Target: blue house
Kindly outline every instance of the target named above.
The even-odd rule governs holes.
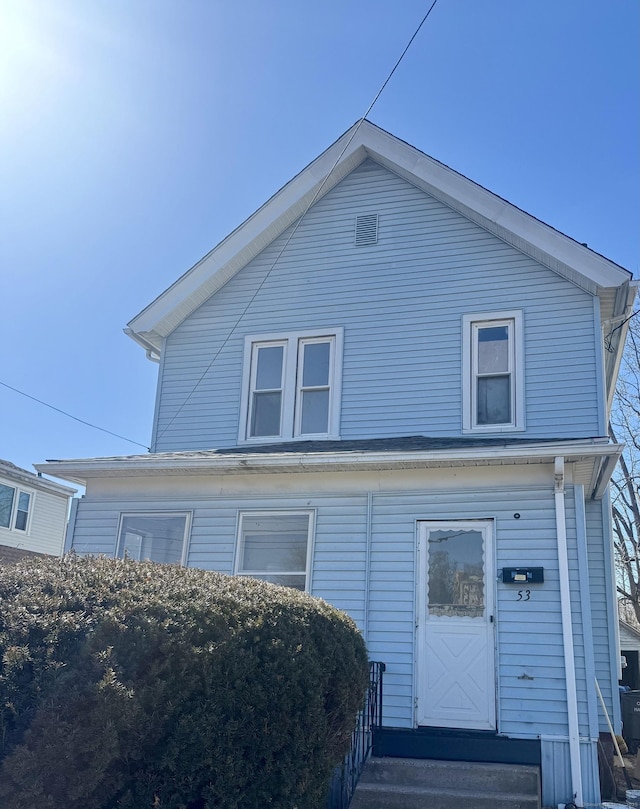
[[[50,462],[37,468],[87,487],[72,516],[70,542],[77,552],[133,556],[252,576],[307,590],[348,612],[358,622],[373,659],[385,662],[383,726],[375,745],[379,754],[436,757],[445,749],[458,758],[477,741],[475,759],[522,761],[541,765],[543,804],[554,806],[575,796],[578,805],[599,801],[598,738],[609,729],[597,699],[596,679],[615,728],[620,728],[617,688],[619,660],[608,481],[622,448],[607,439],[607,420],[635,289],[629,272],[367,121],[354,126],[130,322],[126,331],[160,367],[150,454]]]

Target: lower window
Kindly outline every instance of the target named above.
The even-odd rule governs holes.
[[[311,555],[311,545],[313,512],[307,511],[290,512],[245,512],[240,515],[238,546],[235,572],[239,575],[247,575],[277,584],[291,587],[301,590],[309,590],[309,570]]]
[[[0,484],[0,527],[6,528],[12,530],[27,532],[32,495],[29,493],[9,486],[5,484]]]
[[[117,556],[139,560],[149,560],[162,563],[184,563],[184,559],[190,519],[189,513],[148,512],[121,514]]]

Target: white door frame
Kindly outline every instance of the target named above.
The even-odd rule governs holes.
[[[496,675],[495,622],[495,570],[494,523],[493,519],[461,520],[418,520],[417,526],[416,620],[415,698],[415,725],[420,725],[472,729],[496,729]],[[452,637],[459,634],[461,644],[467,632],[475,635],[480,646],[485,645],[483,668],[477,683],[484,696],[485,703],[477,716],[460,718],[453,710],[450,717],[445,713],[432,711],[428,702],[429,626],[427,585],[428,535],[430,530],[449,530],[453,529],[482,531],[484,540],[484,619],[470,618],[437,617],[431,627],[438,626],[442,630],[442,623],[451,621],[450,628]]]

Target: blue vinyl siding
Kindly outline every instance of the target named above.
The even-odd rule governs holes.
[[[233,446],[237,442],[244,343],[246,334],[345,327],[340,436],[349,439],[421,434],[439,436],[460,434],[462,422],[462,316],[467,313],[520,309],[524,311],[526,415],[527,437],[581,437],[599,434],[599,402],[597,387],[593,297],[374,162],[366,161],[312,208],[274,266],[290,230],[283,234],[197,310],[167,338],[160,372],[155,451]],[[379,213],[379,244],[356,248],[353,243],[355,214]],[[241,314],[255,293],[246,315]]]
[[[429,520],[495,518],[497,572],[504,566],[542,566],[545,570],[545,584],[532,587],[531,601],[517,602],[517,588],[498,582],[496,617],[497,645],[498,725],[500,732],[517,737],[537,737],[540,733],[559,734],[568,732],[564,654],[560,614],[559,579],[553,489],[544,489],[503,489],[498,492],[476,491],[438,492],[437,496],[421,493],[374,495],[374,522],[370,592],[369,647],[371,658],[387,661],[385,680],[385,724],[402,727],[413,727],[413,701],[406,693],[413,680],[414,656],[411,641],[414,635],[415,615],[415,545],[417,520]],[[581,731],[588,735],[588,716],[581,611],[578,587],[576,536],[571,495],[567,497],[571,582],[577,597],[571,598]],[[410,571],[405,582],[399,574]],[[514,519],[513,513],[521,513],[520,519]]]
[[[311,592],[325,599],[350,614],[362,629],[364,618],[364,600],[366,565],[366,522],[367,496],[324,497],[311,495],[266,497],[257,494],[234,497],[216,497],[181,499],[171,498],[117,501],[83,499],[79,504],[74,533],[74,548],[78,553],[115,555],[120,512],[127,511],[188,511],[192,513],[191,532],[186,565],[233,574],[237,532],[237,520],[239,511],[316,509],[311,585]]]
[[[393,727],[413,727],[415,652],[416,556],[416,529],[418,520],[495,519],[496,577],[503,566],[544,566],[545,583],[531,586],[531,600],[519,603],[516,588],[496,582],[496,666],[499,732],[515,737],[534,738],[542,734],[557,737],[567,733],[566,692],[560,606],[553,486],[411,491],[340,493],[338,482],[334,493],[321,494],[302,490],[303,479],[294,491],[260,495],[260,476],[256,476],[254,494],[184,498],[92,499],[87,495],[79,504],[74,533],[74,547],[78,553],[115,553],[119,516],[122,511],[190,511],[193,517],[187,564],[226,573],[233,572],[238,513],[247,510],[314,509],[316,515],[311,592],[349,613],[366,633],[370,657],[385,662],[384,723]],[[575,652],[581,736],[590,737],[584,650],[574,496],[570,486],[566,499]],[[596,656],[601,669],[606,666],[607,645],[605,631],[596,620],[600,609],[597,597],[593,601]],[[371,506],[371,547],[367,550],[368,502]],[[611,684],[603,671],[601,683],[610,700]],[[597,521],[598,513],[588,505],[589,519]],[[598,576],[592,576],[598,593]]]
[[[570,802],[573,797],[572,790],[570,752],[568,739],[548,737],[542,737],[541,744],[542,795],[543,806],[556,806],[560,802]],[[580,747],[580,761],[582,774],[583,800],[585,806],[600,807],[600,792],[597,745],[595,741],[587,740],[581,740]]]
[[[606,558],[608,554],[611,561],[612,549],[607,547],[603,532],[603,521],[608,518],[608,514],[606,501],[586,501],[586,516],[588,543],[587,548],[589,564],[589,582],[591,597],[591,610],[595,672],[614,727],[619,733],[620,727],[620,708],[618,694],[611,694],[616,675],[612,676],[612,663],[617,663],[619,650],[615,648],[615,637],[611,624],[611,614],[616,622],[618,617],[612,610],[613,596],[609,589],[607,579],[608,566]],[[608,732],[608,727],[600,706],[598,703],[599,732]]]

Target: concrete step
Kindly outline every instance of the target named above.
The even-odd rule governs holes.
[[[541,809],[539,769],[531,766],[391,758],[372,758],[365,766],[349,809]]]
[[[513,794],[503,796],[491,795],[480,795],[467,791],[451,789],[429,789],[422,787],[394,787],[368,784],[357,787],[349,809],[540,809],[540,800],[529,796]]]

